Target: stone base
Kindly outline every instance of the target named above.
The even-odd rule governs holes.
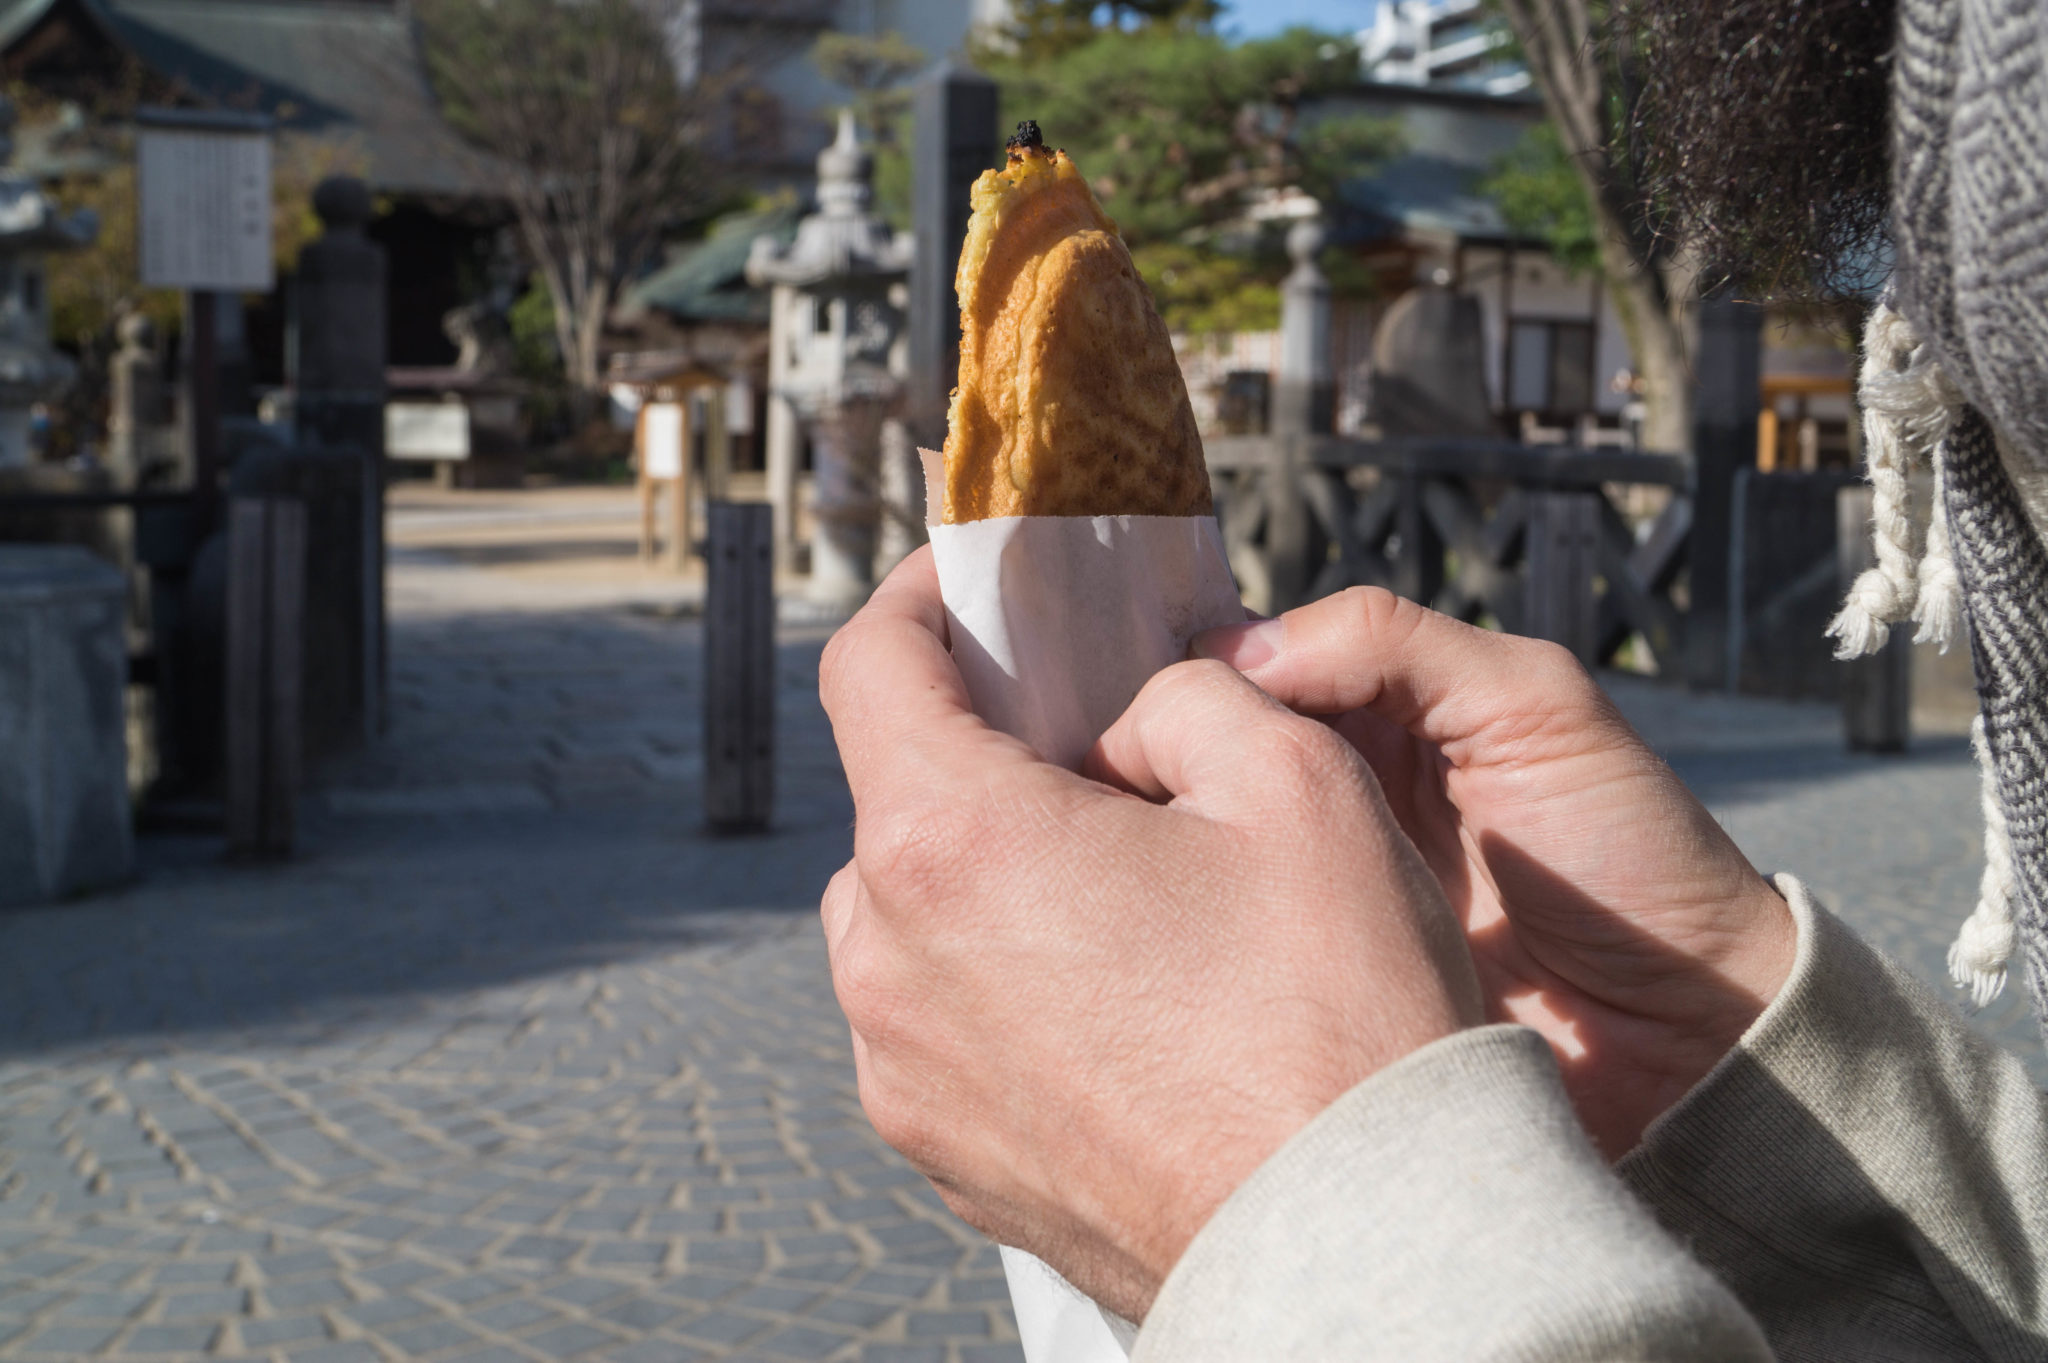
[[[0,544],[0,907],[46,902],[118,882],[130,876],[133,860],[132,820],[127,787],[124,696],[127,670],[124,631],[126,587],[119,571],[76,546]]]

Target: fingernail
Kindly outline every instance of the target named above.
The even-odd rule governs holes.
[[[1191,643],[1193,657],[1220,660],[1243,673],[1255,669],[1275,658],[1282,650],[1284,626],[1280,620],[1274,619],[1215,629],[1201,634]]]

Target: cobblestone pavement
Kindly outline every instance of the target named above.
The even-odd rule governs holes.
[[[842,1359],[985,1363],[1019,1358],[997,1258],[872,1134],[860,1112],[812,911],[823,880],[848,852],[850,807],[814,692],[820,630],[789,629],[781,651],[779,817],[771,836],[715,842],[699,832],[698,627],[673,611],[688,591],[603,592],[589,573],[564,590],[434,553],[401,551],[394,567],[394,727],[384,746],[342,768],[308,815],[304,855],[283,867],[225,867],[207,841],[149,838],[145,877],[123,893],[0,918],[0,1360],[261,1358],[273,1363]],[[1929,973],[1973,894],[1978,852],[1973,775],[1960,745],[1943,740],[1904,760],[1842,756],[1827,711],[1618,687],[1625,705],[1763,865],[1800,871],[1869,935]],[[1983,1021],[2038,1053],[2023,1007],[2009,1000]]]

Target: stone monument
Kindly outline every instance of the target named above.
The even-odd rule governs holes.
[[[803,218],[793,242],[785,248],[766,236],[755,241],[745,269],[750,284],[772,285],[770,378],[771,400],[767,462],[779,565],[787,566],[793,516],[798,435],[810,434],[814,467],[811,598],[835,612],[857,607],[873,584],[885,489],[905,488],[910,469],[883,469],[882,449],[898,462],[915,462],[913,443],[899,427],[907,358],[905,312],[912,243],[869,211],[873,156],[860,144],[851,112],[842,112],[836,139],[818,158],[818,211]],[[914,510],[901,505],[893,519],[901,532],[906,513],[913,531],[919,523]]]
[[[33,180],[3,168],[13,155],[14,103],[0,96],[0,468],[31,463],[31,409],[68,385],[75,375],[75,365],[51,346],[48,290],[43,257],[51,251],[75,249],[90,243],[98,234],[97,216],[88,211],[65,213]]]

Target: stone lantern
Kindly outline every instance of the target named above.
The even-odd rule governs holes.
[[[0,467],[27,465],[31,460],[31,411],[36,403],[58,395],[75,377],[75,365],[50,343],[50,304],[44,258],[50,251],[75,249],[91,243],[98,231],[97,215],[87,211],[66,214],[30,179],[3,167],[12,158],[15,111],[12,102],[0,97]]]
[[[906,312],[911,243],[869,211],[873,156],[860,144],[850,110],[841,113],[836,140],[818,157],[818,211],[805,217],[788,247],[763,237],[754,242],[745,270],[750,284],[772,285],[767,460],[779,566],[788,568],[798,434],[809,433],[814,467],[811,597],[816,603],[838,611],[856,607],[873,584],[878,539],[891,539],[899,551],[916,524],[906,481],[916,456],[899,418],[907,360]],[[885,509],[894,533],[882,536]]]

